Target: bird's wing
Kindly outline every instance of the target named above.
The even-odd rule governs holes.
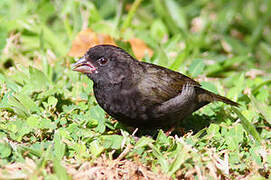
[[[146,63],[144,75],[143,75],[141,80],[138,85],[138,88],[144,99],[144,97],[152,104],[160,104],[170,99],[175,97],[179,94],[181,93],[184,84],[189,84],[193,86],[200,86],[200,84],[192,79],[184,75],[174,71],[158,66],[152,64],[148,64]]]

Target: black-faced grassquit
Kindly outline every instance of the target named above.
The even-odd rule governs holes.
[[[227,104],[238,106],[238,104],[225,97],[215,94],[202,88],[199,83],[188,77],[182,74],[160,66],[144,62],[138,61],[122,49],[118,47],[110,45],[98,45],[89,49],[84,56],[73,65],[73,70],[86,74],[94,83],[94,93],[98,103],[107,113],[122,123],[134,127],[150,129],[159,128],[170,128],[174,127],[181,121],[195,111],[213,101],[221,101]]]

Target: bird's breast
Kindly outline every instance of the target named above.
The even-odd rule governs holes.
[[[140,94],[139,94],[134,90],[130,89],[130,90],[111,87],[104,87],[101,91],[101,87],[94,87],[94,92],[96,99],[98,103],[108,114],[117,119],[121,121],[146,120],[148,119],[147,106],[141,101]],[[126,123],[128,122],[123,122]]]

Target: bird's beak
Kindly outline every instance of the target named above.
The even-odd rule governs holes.
[[[85,57],[80,58],[76,63],[75,63],[71,65],[73,71],[77,71],[85,74],[90,74],[97,71],[96,70],[96,69],[93,64],[88,61],[87,61]]]

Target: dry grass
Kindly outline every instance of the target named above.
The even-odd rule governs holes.
[[[151,180],[159,179],[168,180],[173,179],[162,173],[155,173],[148,167],[139,162],[134,162],[127,160],[111,160],[105,157],[106,156],[101,156],[93,162],[87,162],[79,163],[74,160],[68,160],[61,162],[66,169],[68,174],[75,180],[81,180],[85,179],[92,180],[112,180],[123,179],[136,180],[140,179]],[[32,160],[27,157],[25,163],[17,163],[9,164],[4,167],[0,170],[0,179],[28,179],[36,175],[40,179],[44,179],[37,167],[36,163]],[[48,174],[53,173],[52,163],[48,163],[46,168],[45,168]]]
[[[105,156],[98,158],[94,163],[86,162],[78,166],[74,166],[69,164],[65,165],[69,174],[72,175],[73,179],[77,180],[84,179],[102,180],[109,179],[107,180],[128,179],[134,180],[141,179],[151,180],[160,179],[168,180],[171,179],[171,178],[161,173],[157,173],[153,172],[150,168],[138,162],[134,162],[127,160],[110,160],[106,158],[105,159]]]

